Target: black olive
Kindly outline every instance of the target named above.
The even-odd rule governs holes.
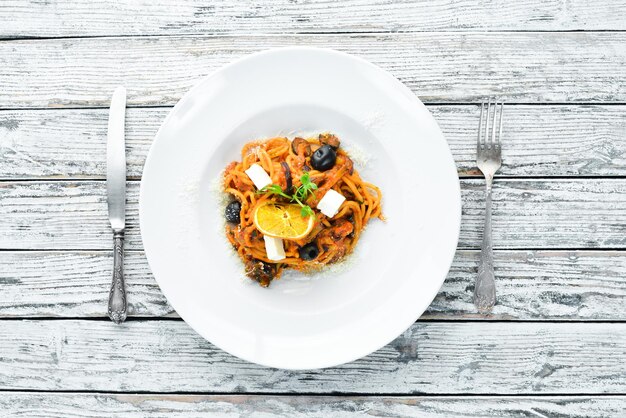
[[[225,209],[224,215],[227,222],[238,224],[240,223],[240,219],[241,203],[238,201],[234,200],[227,205]]]
[[[329,145],[323,145],[315,151],[311,157],[311,164],[313,168],[319,171],[325,171],[331,169],[335,165],[336,161],[337,155],[334,149]]]
[[[312,243],[307,244],[298,250],[300,258],[304,260],[309,261],[314,260],[319,255],[319,251],[316,243],[312,241]]]

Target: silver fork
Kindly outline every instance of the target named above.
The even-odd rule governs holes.
[[[485,109],[485,103],[481,103],[481,107],[477,146],[477,166],[485,177],[486,185],[486,209],[484,231],[479,262],[477,279],[474,291],[474,303],[480,313],[489,313],[495,304],[496,299],[495,278],[493,264],[492,232],[491,221],[492,193],[492,184],[494,175],[501,166],[501,147],[503,103],[499,104],[499,120],[496,124],[496,118],[498,111],[498,103],[489,102]]]

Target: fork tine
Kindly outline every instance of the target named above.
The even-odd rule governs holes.
[[[488,127],[489,125],[489,118],[491,106],[491,102],[489,99],[486,109],[485,125],[484,132],[484,138],[483,142],[484,148],[488,149],[489,147],[488,139],[489,137]]]
[[[497,146],[500,150],[501,146],[501,141],[503,121],[503,109],[504,105],[503,101],[500,105],[499,125],[499,132],[497,138]]]
[[[491,149],[495,148],[496,125],[497,105],[497,100],[494,104],[493,109],[492,130],[492,131],[489,142],[489,146]]]
[[[481,103],[481,108],[479,121],[479,125],[477,143],[477,151],[480,151],[481,147],[482,147],[481,138],[482,125],[484,108],[485,102]]]

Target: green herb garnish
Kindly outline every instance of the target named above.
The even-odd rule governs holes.
[[[279,185],[275,184],[269,185],[258,191],[258,193],[268,193],[278,195],[298,204],[301,206],[301,216],[304,218],[315,215],[313,209],[309,206],[303,203],[307,199],[310,194],[314,194],[314,191],[318,189],[318,186],[311,180],[308,171],[300,177],[301,184],[291,196],[285,193]]]
[[[305,172],[300,178],[301,184],[296,190],[294,196],[297,200],[302,201],[306,200],[309,194],[314,194],[314,192],[319,187],[311,181],[309,173]]]
[[[313,216],[314,215],[314,211],[313,210],[310,206],[306,205],[303,205],[301,208],[301,215],[304,219],[305,218],[309,216]]]
[[[273,185],[266,186],[257,192],[258,193],[260,194],[265,193],[275,194],[286,198],[290,200],[292,200],[292,196],[290,196],[283,192],[282,188],[279,185],[275,184],[271,184]]]

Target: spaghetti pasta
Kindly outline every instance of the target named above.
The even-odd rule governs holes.
[[[311,271],[336,262],[352,252],[359,239],[361,232],[372,218],[383,219],[381,202],[382,194],[378,187],[362,180],[349,156],[340,146],[338,138],[331,134],[322,134],[317,138],[296,138],[292,141],[283,137],[251,142],[244,145],[241,152],[241,161],[231,162],[224,171],[223,190],[240,203],[239,222],[226,224],[226,236],[246,266],[246,274],[262,286],[267,287],[272,279],[280,277],[282,270],[288,268],[303,271]],[[253,164],[258,164],[268,173],[273,183],[287,194],[302,185],[304,176],[316,185],[316,190],[308,195],[301,204],[314,209],[330,188],[346,198],[335,215],[330,218],[316,210],[312,211],[315,220],[313,228],[303,239],[284,241],[285,258],[279,261],[270,260],[266,252],[263,236],[254,224],[255,210],[261,205],[270,203],[281,204],[289,203],[287,197],[258,190],[245,172]],[[331,168],[322,171],[314,169],[311,160],[313,153],[322,146],[331,146],[336,154],[336,160]],[[303,254],[303,248],[309,249],[309,253]]]

